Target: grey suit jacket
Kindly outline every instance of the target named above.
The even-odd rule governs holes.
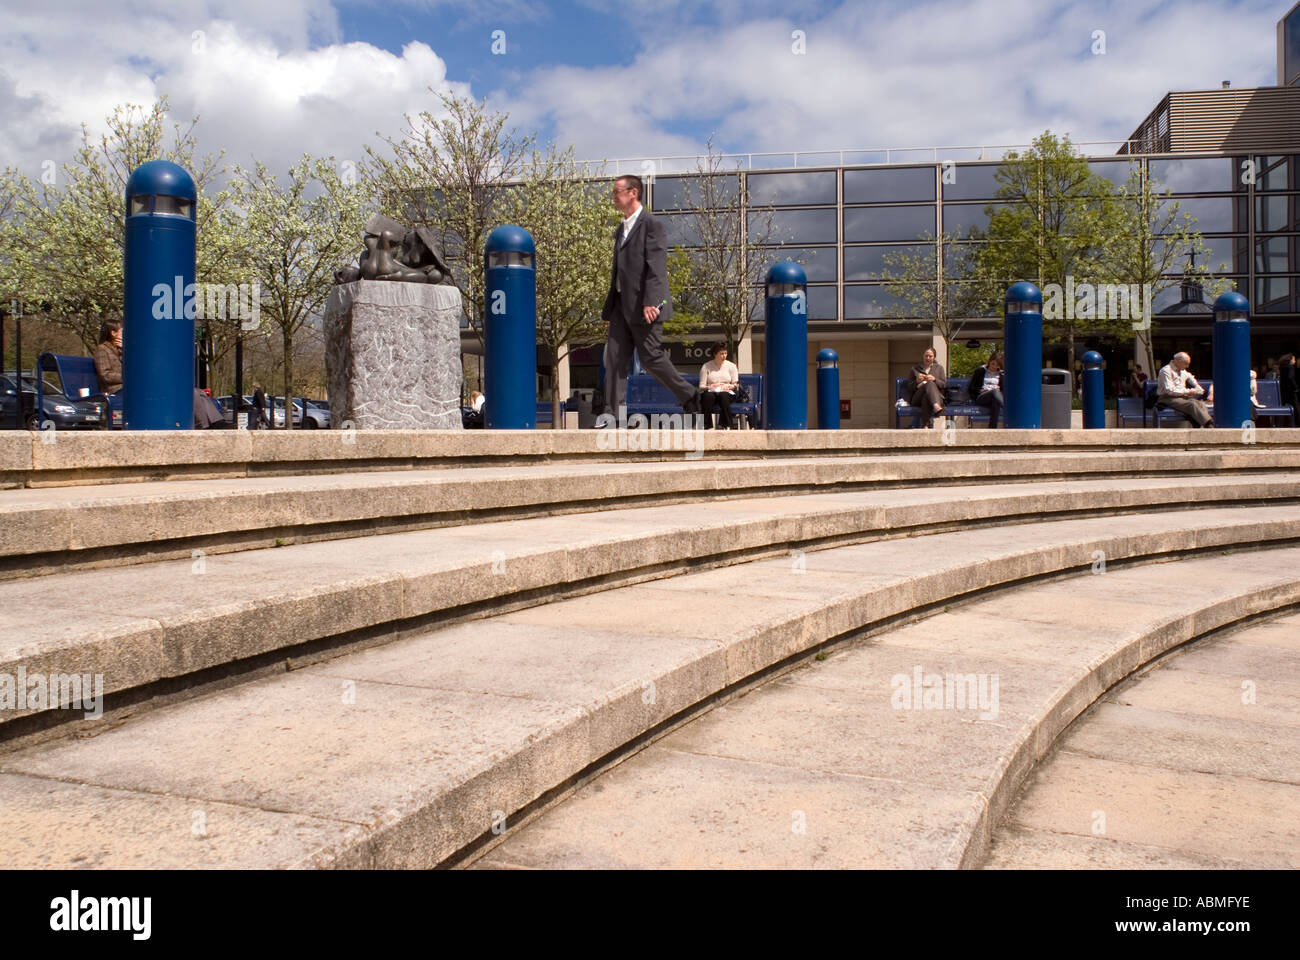
[[[673,313],[667,275],[667,250],[666,229],[663,223],[643,208],[627,241],[620,244],[622,224],[615,229],[610,287],[602,311],[602,319],[608,323],[620,309],[626,321],[644,323],[643,308],[667,302],[660,308],[659,321],[667,320]],[[618,291],[620,277],[622,289]]]

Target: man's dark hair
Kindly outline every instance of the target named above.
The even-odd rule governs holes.
[[[638,201],[644,202],[644,189],[642,181],[637,175],[623,175],[617,178],[616,182],[622,182],[624,189],[635,189],[637,193],[637,197]]]

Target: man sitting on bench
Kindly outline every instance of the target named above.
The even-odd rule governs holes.
[[[1160,369],[1158,376],[1157,402],[1184,415],[1197,427],[1207,427],[1213,420],[1203,399],[1205,392],[1189,371],[1190,356],[1183,351],[1175,354],[1170,363]]]

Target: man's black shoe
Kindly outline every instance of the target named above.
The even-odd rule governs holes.
[[[701,411],[698,395],[693,394],[688,400],[683,403],[683,412],[686,414],[699,414]]]

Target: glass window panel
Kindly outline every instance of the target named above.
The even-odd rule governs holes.
[[[1276,191],[1294,189],[1289,181],[1289,175],[1292,168],[1291,157],[1287,156],[1257,156],[1255,160],[1257,168],[1256,190],[1261,191]]]
[[[682,213],[676,214],[667,213],[658,215],[658,219],[664,222],[667,233],[667,239],[670,246],[697,246],[701,243],[697,215],[692,213]]]
[[[1149,174],[1159,185],[1160,189],[1168,188],[1175,193],[1228,192],[1236,189],[1238,182],[1238,169],[1236,158],[1189,158],[1170,160],[1152,160],[1149,164]]]
[[[807,287],[808,301],[808,320],[833,321],[839,320],[839,307],[838,286],[833,284],[822,286],[811,286]]]
[[[887,168],[864,170],[846,170],[844,174],[844,200],[845,204],[860,203],[908,201],[933,201],[935,197],[935,168],[931,166],[907,168]]]
[[[1272,232],[1298,229],[1295,213],[1297,205],[1295,196],[1284,195],[1256,196],[1256,219],[1255,228],[1256,232]]]
[[[726,206],[735,201],[739,187],[739,179],[737,174],[719,174],[713,178],[712,183],[705,183],[701,177],[658,177],[652,181],[652,196],[655,211],[688,209],[688,196],[690,205],[702,207],[710,200],[713,206]]]
[[[1296,264],[1295,250],[1296,238],[1288,237],[1269,237],[1257,241],[1256,247],[1255,270],[1260,273],[1281,273],[1294,272],[1300,269]]]
[[[1208,256],[1198,256],[1197,266],[1206,267],[1215,273],[1232,271],[1240,238],[1228,237],[1209,237],[1202,240]],[[1191,258],[1185,248],[1180,255],[1171,259],[1167,269],[1171,272],[1186,270]],[[1158,264],[1164,255],[1164,241],[1157,238],[1152,242],[1152,257]]]
[[[835,247],[794,247],[784,246],[766,253],[766,257],[762,268],[764,272],[774,263],[784,260],[790,260],[800,264],[804,268],[808,282],[835,282],[838,278]]]
[[[1292,312],[1291,296],[1294,279],[1286,277],[1256,277],[1256,295],[1251,306],[1254,313]]]
[[[1244,221],[1244,198],[1240,201],[1227,197],[1208,198],[1204,197],[1198,198],[1179,197],[1161,203],[1160,208],[1162,212],[1177,202],[1180,216],[1187,215],[1196,220],[1192,225],[1198,232],[1205,233],[1229,232],[1236,230],[1244,232],[1246,228]]]
[[[884,278],[886,269],[893,274],[899,274],[904,267],[895,260],[891,265],[891,258],[907,257],[909,261],[922,258],[928,267],[923,276],[935,277],[937,261],[936,245],[932,244],[913,244],[909,245],[886,245],[866,247],[845,247],[843,253],[845,281],[879,280]]]
[[[955,164],[951,167],[943,168],[943,199],[948,200],[965,200],[992,199],[996,196],[999,185],[994,178],[998,165]]]
[[[866,319],[889,319],[898,316],[890,311],[896,309],[907,309],[903,301],[887,292],[881,284],[853,284],[845,286],[845,320]],[[933,318],[934,310],[931,306],[925,319]]]
[[[1173,282],[1172,284],[1158,291],[1152,299],[1152,314],[1160,314],[1166,309],[1181,302],[1181,291],[1179,282]]]
[[[803,244],[836,243],[836,210],[832,208],[816,210],[777,210],[771,214],[770,232],[765,236],[768,213],[763,212],[749,214],[749,233],[751,243],[764,241]]]
[[[990,204],[945,204],[943,210],[943,222],[944,232],[966,238],[973,229],[977,228],[983,232],[987,232],[992,213],[1000,209],[1015,206],[1014,204],[1001,202]],[[985,212],[985,207],[991,207],[990,212]]]
[[[1134,162],[1126,161],[1090,161],[1088,165],[1091,172],[1100,176],[1107,180],[1116,187],[1122,186],[1128,181],[1131,170],[1140,169],[1140,165]]]
[[[957,244],[946,244],[944,248],[944,268],[946,276],[955,277],[962,276],[970,270],[970,261],[982,245],[977,243],[959,243]]]
[[[768,205],[789,206],[820,204],[833,204],[837,202],[836,170],[804,173],[751,174],[746,178],[750,205],[755,207]]]
[[[846,242],[897,241],[914,241],[927,232],[933,235],[936,228],[936,207],[931,205],[863,208],[844,208],[844,237]]]

